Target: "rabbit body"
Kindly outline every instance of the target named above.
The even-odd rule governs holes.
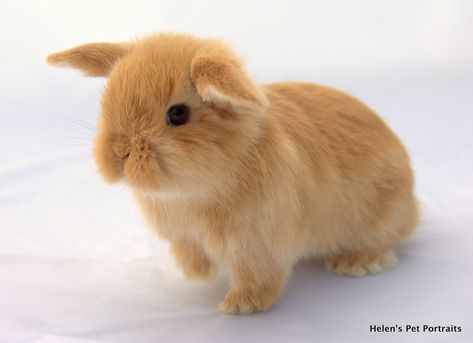
[[[234,53],[222,42],[178,35],[162,34],[129,44],[96,43],[83,46],[50,56],[49,63],[75,67],[93,76],[108,76],[109,80],[103,98],[94,153],[99,171],[106,181],[126,180],[150,225],[161,237],[169,240],[178,265],[189,278],[211,279],[222,264],[230,270],[232,286],[219,308],[226,313],[246,313],[266,310],[278,299],[295,263],[304,258],[324,260],[326,267],[342,275],[360,276],[380,272],[394,265],[397,259],[393,247],[414,229],[418,217],[409,157],[399,140],[378,115],[355,98],[335,89],[308,83],[288,82],[260,85],[253,82]],[[165,112],[175,103],[184,104],[190,109],[190,119],[184,125],[172,127],[164,119]]]

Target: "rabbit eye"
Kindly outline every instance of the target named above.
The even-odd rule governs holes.
[[[179,104],[181,105],[175,105],[169,108],[166,114],[166,120],[168,125],[177,126],[185,124],[188,120],[189,116],[189,110],[187,106],[185,105]]]

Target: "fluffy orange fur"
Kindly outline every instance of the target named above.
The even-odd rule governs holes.
[[[129,185],[151,227],[162,237],[169,240],[178,265],[189,278],[211,279],[220,264],[226,265],[231,273],[232,286],[219,308],[226,313],[245,313],[267,310],[277,300],[295,263],[304,258],[323,258],[327,267],[341,274],[357,276],[381,272],[397,262],[393,247],[414,229],[418,217],[409,157],[399,140],[378,115],[358,100],[338,90],[310,83],[288,82],[264,85],[255,84],[236,55],[221,41],[174,34],[158,34],[127,44],[99,43],[84,45],[47,57],[50,64],[77,68],[88,75],[109,77],[103,96],[94,153],[99,172],[108,183],[123,180]],[[190,110],[190,120],[182,126],[167,126],[165,112],[174,104],[186,104]]]

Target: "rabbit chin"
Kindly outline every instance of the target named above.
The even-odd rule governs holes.
[[[126,184],[132,188],[144,192],[157,192],[161,190],[163,186],[158,174],[149,170],[143,171],[144,170],[136,171],[138,170],[129,169],[125,167],[124,170],[124,176],[123,178]]]
[[[204,191],[200,190],[187,190],[183,191],[176,188],[165,188],[158,190],[147,190],[135,188],[134,187],[134,191],[148,197],[157,199],[162,200],[182,200],[201,199],[207,197],[208,193]]]
[[[143,175],[139,173],[134,174],[128,173],[126,167],[124,174],[120,181],[130,187],[132,191],[150,197],[163,200],[194,199],[207,197],[209,196],[209,192],[203,188],[192,185],[185,185],[175,180],[165,180],[163,175],[155,174],[157,175]]]
[[[172,200],[173,199],[192,199],[208,197],[209,195],[208,185],[199,185],[198,180],[187,180],[191,182],[180,181],[172,177],[166,176],[164,172],[160,169],[159,164],[151,163],[133,163],[133,161],[126,161],[123,165],[118,161],[106,161],[115,163],[101,163],[105,161],[97,158],[96,163],[97,170],[103,181],[109,184],[122,184],[127,186],[134,192],[155,198]]]
[[[132,182],[125,178],[123,178],[124,183],[128,185],[134,193],[138,193],[142,195],[156,199],[163,200],[190,200],[203,199],[207,198],[212,195],[210,193],[207,189],[189,186],[187,187],[179,186],[175,183],[168,184],[166,183],[160,183],[158,187],[157,185],[152,186],[141,183],[136,184]]]

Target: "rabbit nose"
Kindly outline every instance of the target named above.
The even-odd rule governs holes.
[[[129,145],[129,149],[127,153],[126,157],[130,157],[134,160],[142,160],[146,158],[151,152],[151,150],[148,142],[142,137],[138,135],[131,137]]]

